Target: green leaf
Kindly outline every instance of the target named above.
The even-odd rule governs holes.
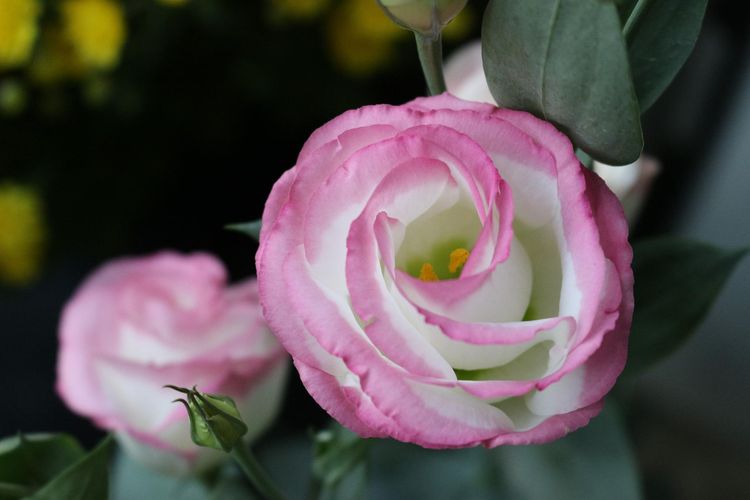
[[[366,478],[368,442],[347,429],[337,424],[333,424],[330,428],[319,432],[314,437],[313,476],[321,486],[320,499],[353,499],[364,498]]]
[[[108,473],[109,457],[113,439],[109,435],[96,448],[63,471],[34,494],[27,499],[32,500],[99,500],[106,499],[108,495]]]
[[[259,219],[250,222],[229,224],[225,226],[225,230],[226,229],[234,231],[239,232],[248,236],[259,242],[260,238],[261,225],[262,221]]]
[[[722,288],[736,266],[749,250],[725,250],[703,243],[668,237],[664,237],[634,244],[635,300],[636,304],[629,344],[629,360],[625,370],[628,375],[644,368],[672,352],[692,334],[705,317]]]
[[[63,434],[30,434],[10,437],[0,441],[0,500],[8,498],[18,498],[11,491],[34,491],[48,482],[63,470],[84,456],[85,452],[76,440],[70,436]]]
[[[625,42],[621,32],[621,24],[615,3],[610,0],[490,0],[484,16],[482,31],[482,48],[485,72],[492,94],[501,106],[528,111],[555,124],[572,139],[573,143],[595,159],[612,165],[632,163],[639,157],[643,144],[639,107],[631,78]]]
[[[700,31],[708,0],[641,0],[643,9],[637,19],[632,20],[632,27],[626,35],[631,72],[642,113],[646,111],[661,95],[674,79],[692,51]]]
[[[505,495],[498,498],[511,498],[519,500],[551,499],[560,500],[598,499],[623,500],[638,500],[642,495],[635,460],[618,411],[612,402],[608,402],[602,413],[587,426],[557,441],[543,445],[523,446],[507,446],[494,449],[492,453]]]

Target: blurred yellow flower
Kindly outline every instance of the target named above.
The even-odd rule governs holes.
[[[61,11],[63,23],[63,32],[80,62],[88,68],[105,70],[110,69],[118,63],[122,47],[125,39],[126,29],[122,6],[115,0],[63,0],[61,4]]]
[[[16,184],[7,182],[0,184],[0,280],[13,284],[26,284],[35,278],[39,271],[45,232],[43,219],[42,204],[37,192],[32,189]]]
[[[385,65],[393,54],[395,41],[409,36],[409,32],[399,27],[387,17],[374,0],[345,0],[334,11],[329,19],[327,32],[330,50],[334,62],[344,71],[356,76],[366,76],[376,71]]]
[[[314,19],[326,9],[330,5],[330,0],[270,0],[270,8],[271,16],[275,19],[288,19],[304,21]]]
[[[8,68],[23,65],[30,57],[37,34],[37,21],[40,11],[40,7],[36,0],[0,0],[0,69]]]

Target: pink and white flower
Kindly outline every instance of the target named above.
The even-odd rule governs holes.
[[[600,178],[580,166],[569,140],[550,124],[525,113],[458,99],[445,93],[399,106],[370,106],[345,113],[312,133],[294,166],[277,181],[266,204],[257,262],[261,302],[267,322],[292,356],[306,389],[335,419],[362,436],[391,438],[436,448],[549,442],[585,424],[601,410],[603,399],[624,366],[633,305],[631,254],[622,206]]]
[[[226,273],[221,263],[211,255],[198,253],[189,255],[163,252],[148,257],[120,259],[104,265],[87,279],[66,306],[61,319],[57,388],[59,394],[72,410],[91,419],[100,427],[114,431],[124,450],[146,465],[172,473],[184,473],[205,468],[222,458],[223,453],[194,445],[191,441],[187,414],[184,407],[170,402],[177,396],[162,385],[197,386],[201,391],[226,394],[234,398],[249,428],[247,439],[254,439],[271,423],[279,407],[288,366],[287,357],[261,317],[255,279],[228,287]]]

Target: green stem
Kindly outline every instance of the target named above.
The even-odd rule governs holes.
[[[623,33],[628,43],[631,41],[630,38],[634,28],[638,23],[651,2],[651,0],[638,0],[635,6],[631,12],[627,20],[623,29]]]
[[[31,495],[32,490],[25,486],[11,483],[0,482],[0,496],[7,497],[16,498],[20,498],[25,497]]]
[[[442,43],[440,33],[434,34],[424,34],[415,32],[416,42],[420,61],[430,95],[436,95],[444,92],[447,90],[443,72],[442,59]]]
[[[231,455],[236,461],[252,484],[265,500],[284,500],[284,496],[274,484],[270,477],[265,471],[246,445],[241,442],[232,448]]]

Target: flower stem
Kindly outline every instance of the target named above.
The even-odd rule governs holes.
[[[252,484],[265,500],[284,500],[284,496],[274,484],[270,477],[245,444],[241,442],[232,448],[231,455],[241,468]]]
[[[447,90],[443,72],[442,59],[442,42],[440,33],[434,34],[426,34],[415,32],[416,41],[420,62],[430,95],[436,95],[444,92]]]
[[[636,4],[630,14],[627,20],[623,29],[623,34],[625,38],[628,43],[631,41],[630,38],[634,28],[637,25],[643,14],[647,9],[650,3],[650,0],[638,0]]]

